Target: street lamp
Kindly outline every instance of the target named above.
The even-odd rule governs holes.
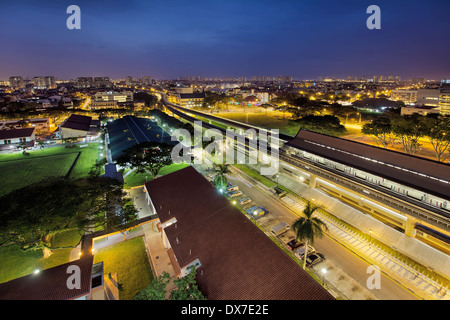
[[[327,274],[327,269],[326,268],[322,268],[321,272],[322,270],[323,279],[323,283],[322,283],[324,286],[324,279],[326,272]]]

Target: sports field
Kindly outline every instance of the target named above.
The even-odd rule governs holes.
[[[0,154],[0,175],[1,179],[0,190],[0,197],[12,191],[52,177],[68,177],[73,179],[80,178],[87,176],[91,168],[99,156],[99,143],[92,143],[85,147],[66,148],[63,146],[52,147],[45,149],[33,151],[29,151],[28,156],[21,153],[5,154]]]

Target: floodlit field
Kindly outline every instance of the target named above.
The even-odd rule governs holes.
[[[253,113],[249,112],[245,113],[243,112],[237,113],[233,112],[213,114],[215,116],[238,121],[249,124],[268,129],[278,129],[281,133],[293,136],[296,135],[300,127],[287,119],[291,116],[287,113],[283,116],[282,112],[276,111],[268,111],[264,112]]]
[[[41,150],[30,151],[28,156],[20,153],[8,154],[0,154],[0,175],[1,179],[0,190],[0,197],[12,191],[52,177],[62,177],[67,176],[74,179],[85,177],[98,157],[98,143],[93,143],[86,147],[66,148],[63,146],[53,147]],[[71,173],[68,172],[74,164]],[[79,153],[77,161],[76,159]]]

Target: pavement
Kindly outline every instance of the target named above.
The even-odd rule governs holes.
[[[340,224],[324,215],[320,217],[326,222],[330,234],[335,240],[367,261],[378,267],[385,273],[419,297],[423,299],[436,300],[450,300],[450,290],[419,273],[403,262],[391,256],[378,247],[346,228],[344,224]],[[319,279],[323,279],[323,284],[334,296],[346,300],[378,300],[364,285],[353,279],[342,270],[326,260],[318,265],[310,269]],[[155,278],[165,272],[169,273],[172,279],[177,279],[166,249],[163,244],[161,235],[156,226],[157,220],[153,220],[141,226],[148,252],[149,258]],[[134,188],[129,191],[139,212],[140,218],[154,214],[150,210],[145,199],[145,195],[142,186]],[[285,206],[296,212],[303,210],[303,204],[297,197],[287,196],[278,200]],[[267,187],[249,178],[251,184],[269,195],[273,195]],[[244,183],[249,183],[248,178],[244,173],[240,172],[236,177]],[[318,194],[314,194],[314,201],[323,201]],[[167,289],[168,294],[174,285],[171,280]],[[281,185],[284,178],[279,178]],[[321,272],[326,269],[326,273]]]
[[[320,216],[326,223],[329,229],[329,233],[334,239],[347,248],[370,263],[377,266],[385,273],[420,298],[430,300],[450,300],[450,290],[434,280],[427,277],[421,274],[405,263],[383,251],[381,247],[376,246],[365,238],[353,232],[344,223],[340,224],[324,215]],[[351,300],[370,299],[377,299],[365,287],[359,284],[341,270],[335,266],[330,266],[328,261],[321,263],[321,268],[326,268],[328,272],[324,275],[318,270],[316,270],[316,275],[323,279],[343,297]],[[301,193],[303,198],[311,201],[316,204],[320,204],[328,210],[331,207],[333,209],[332,213],[338,212],[347,212],[350,210],[356,210],[316,190],[304,185]],[[285,205],[293,211],[298,213],[302,211],[304,206],[300,199],[294,196],[287,196],[280,199]],[[279,184],[284,185],[292,190],[292,187],[297,187],[302,184],[295,182],[295,186],[289,178],[280,173],[279,178]],[[267,187],[250,178],[253,183],[269,195],[274,195]],[[359,213],[362,218],[376,220]],[[430,247],[429,251],[434,254],[436,250]],[[377,221],[384,228],[390,228]],[[419,242],[417,239],[410,238],[412,241]],[[238,172],[242,176],[247,176],[242,172]],[[334,206],[330,206],[331,202]]]

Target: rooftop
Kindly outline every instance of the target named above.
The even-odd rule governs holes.
[[[0,130],[0,140],[7,139],[12,139],[29,137],[33,135],[35,129],[34,130],[34,127],[30,128],[11,129],[7,130]]]
[[[48,269],[42,270],[38,272],[0,284],[0,300],[66,300],[75,299],[83,296],[89,293],[91,288],[91,277],[93,261],[93,256],[77,260]],[[69,266],[78,266],[80,269],[80,289],[68,289],[67,282],[73,271],[68,272]]]
[[[112,121],[107,124],[110,142],[110,147],[113,161],[118,159],[124,150],[135,145],[145,142],[156,142],[172,144],[175,143],[171,140],[171,136],[160,128],[155,122],[145,118],[140,118],[133,116],[125,116],[125,117]]]
[[[89,131],[91,125],[92,117],[74,114],[71,114],[61,126],[62,128],[66,128],[83,131]]]
[[[294,139],[288,142],[286,145],[303,150],[352,167],[428,193],[432,193],[439,197],[450,198],[450,166],[446,164],[424,158],[348,140],[304,130],[300,130]]]
[[[334,300],[330,294],[256,226],[212,186],[210,182],[191,166],[186,168],[153,180],[146,183],[146,187],[162,223],[175,217],[177,222],[167,227],[165,231],[179,266],[184,267],[197,258],[201,264],[197,271],[197,284],[209,300]]]

